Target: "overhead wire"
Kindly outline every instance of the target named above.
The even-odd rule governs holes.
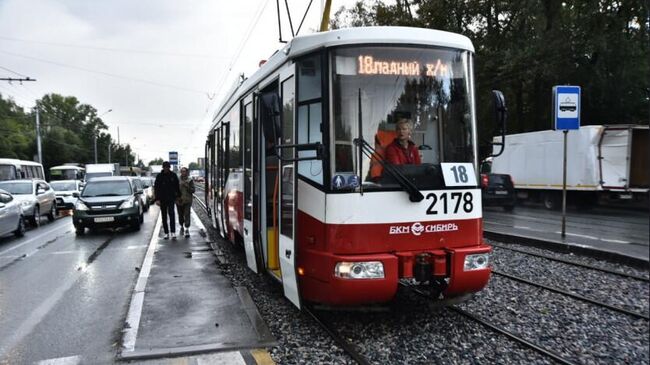
[[[70,48],[85,49],[100,51],[124,53],[132,54],[136,53],[159,56],[187,57],[192,58],[200,58],[213,59],[228,58],[226,57],[208,54],[196,54],[173,52],[165,51],[147,50],[111,47],[102,47],[81,45],[35,40],[24,39],[2,36],[0,36],[0,41],[8,41],[26,43],[30,43],[50,46]]]
[[[96,70],[91,69],[74,65],[71,65],[54,61],[47,60],[39,58],[15,53],[2,50],[0,50],[0,53],[8,54],[12,56],[31,60],[43,63],[52,64],[61,67],[78,70],[90,73],[98,74],[111,77],[158,86],[160,87],[169,88],[192,93],[197,93],[203,95],[207,92],[176,85],[169,84],[138,78]]]
[[[0,69],[1,69],[5,70],[22,77],[29,78],[29,77],[23,74],[17,72],[5,67],[1,66],[0,65]]]
[[[227,70],[223,74],[218,83],[218,88],[214,95],[218,95],[221,91],[225,80],[232,70],[232,68],[239,57],[245,45],[249,39],[251,35],[253,30],[266,7],[269,0],[264,0],[258,11],[250,23],[248,27],[244,37],[238,47],[230,62]]]

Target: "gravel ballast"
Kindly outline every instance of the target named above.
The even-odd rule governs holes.
[[[433,363],[456,364],[550,364],[554,361],[446,308],[431,305],[430,301],[402,288],[395,300],[379,310],[363,311],[317,310],[318,315],[325,319],[374,364],[418,364]],[[504,278],[493,276],[488,286],[460,307],[579,363],[607,364],[612,363],[648,363],[648,321],[634,318]],[[279,346],[269,349],[272,359],[279,364],[352,364],[356,363],[306,314],[301,312],[283,296],[281,284],[267,275],[255,274],[246,267],[243,248],[219,239],[203,210],[196,203],[194,209],[203,221],[211,238],[223,254],[227,264],[216,263],[233,286],[246,286]],[[542,259],[495,248],[492,258],[495,267],[502,271],[526,277],[533,281],[548,280],[547,284],[570,289],[595,299],[605,299],[608,303],[639,311],[648,311],[648,283],[640,282],[576,268]],[[635,270],[622,266],[621,270]]]

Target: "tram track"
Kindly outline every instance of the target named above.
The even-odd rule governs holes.
[[[507,250],[524,254],[531,256],[538,257],[579,267],[610,274],[622,277],[641,281],[646,282],[650,282],[650,278],[618,271],[596,266],[594,265],[590,265],[549,255],[538,253],[531,252],[526,250],[509,247],[491,242],[490,245],[501,249]]]
[[[493,269],[492,273],[521,283],[540,288],[585,302],[614,311],[638,318],[648,320],[650,320],[649,316],[645,314],[629,310],[606,303],[577,294],[569,291],[539,283],[520,277]]]
[[[458,314],[482,325],[493,331],[506,337],[511,340],[544,356],[552,359],[559,363],[567,365],[577,365],[577,363],[563,357],[559,354],[540,345],[536,344],[513,332],[507,330],[486,320],[475,314],[460,308],[455,305],[445,307],[448,309]],[[401,286],[420,296],[428,299],[432,299],[432,296],[428,293],[422,290],[406,284],[400,283]]]

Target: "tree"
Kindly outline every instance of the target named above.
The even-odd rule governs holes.
[[[194,162],[190,162],[192,163],[189,163],[188,169],[191,170],[200,170],[200,168],[198,164],[199,163]]]
[[[161,164],[165,161],[161,158],[156,158],[156,159],[149,161],[148,166],[157,165],[163,165]]]
[[[377,25],[407,25],[461,33],[471,39],[475,48],[475,72],[480,144],[488,146],[494,131],[491,89],[501,89],[506,96],[509,111],[508,120],[508,133],[513,133],[551,129],[551,86],[566,84],[580,85],[582,89],[581,124],[648,124],[648,80],[650,76],[648,3],[640,0],[621,1],[617,0],[527,0],[514,2],[503,0],[474,0],[446,1],[400,0],[389,6],[378,0],[370,5],[360,1],[351,8],[338,10],[332,22],[333,27]]]

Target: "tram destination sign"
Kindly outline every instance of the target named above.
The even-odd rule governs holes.
[[[369,55],[360,55],[357,60],[358,64],[357,70],[357,74],[362,75],[389,75],[412,76],[419,76],[424,75],[428,77],[444,77],[448,76],[451,68],[450,64],[439,59],[426,63],[422,63],[415,61],[408,61],[384,59],[377,59]]]

